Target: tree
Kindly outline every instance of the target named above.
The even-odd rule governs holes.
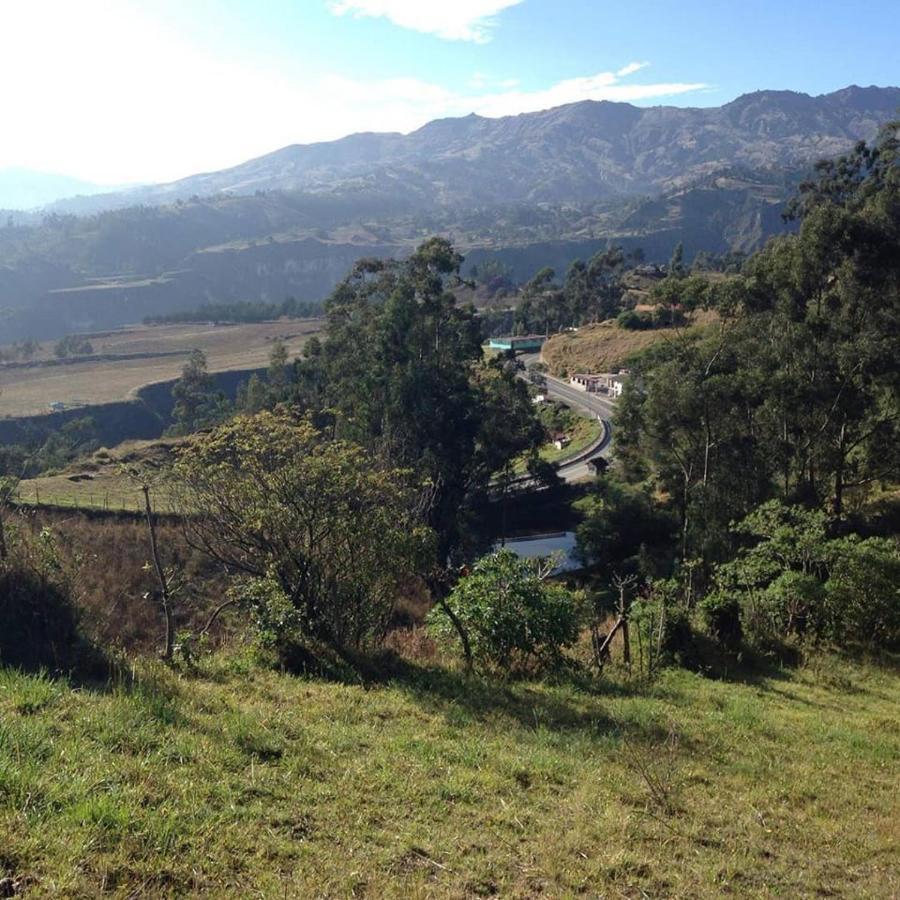
[[[616,574],[639,574],[644,577],[662,575],[663,559],[668,558],[675,527],[674,517],[654,503],[652,496],[644,489],[626,484],[611,478],[604,478],[595,482],[587,496],[575,504],[583,519],[577,527],[577,543],[579,554],[584,562],[601,573],[608,581]]]
[[[618,409],[617,447],[624,466],[638,477],[653,474],[678,509],[682,527],[682,555],[723,560],[734,548],[727,526],[770,497],[829,509],[835,523],[844,519],[847,491],[864,492],[870,485],[900,477],[900,283],[900,165],[896,136],[887,136],[873,149],[861,145],[842,163],[821,167],[821,179],[807,186],[798,201],[799,231],[776,239],[744,265],[741,275],[708,284],[696,276],[667,280],[656,293],[672,311],[707,306],[718,311],[720,322],[702,335],[683,333],[648,352],[635,366],[634,388],[627,391]]]
[[[55,355],[60,359],[72,356],[89,355],[93,353],[93,347],[90,341],[86,337],[78,335],[68,335],[58,341],[54,348]],[[30,345],[26,342],[25,349],[30,350]]]
[[[546,580],[553,562],[543,564],[521,559],[509,550],[500,550],[483,558],[458,583],[444,603],[436,607],[430,617],[431,626],[439,635],[459,637],[470,656],[469,661],[508,672],[518,667],[526,668],[534,664],[554,665],[559,662],[562,650],[576,641],[580,624],[578,598],[563,586]]]
[[[276,338],[273,342],[270,355],[267,380],[269,391],[274,402],[280,401],[286,398],[287,389],[290,375],[287,346],[280,338]]]
[[[234,407],[240,412],[250,415],[260,412],[270,406],[270,393],[258,374],[254,372],[246,383],[239,386]]]
[[[283,648],[295,640],[320,640],[338,648],[363,645],[385,633],[401,585],[430,566],[431,535],[422,523],[423,494],[407,472],[392,468],[354,444],[327,439],[307,421],[298,421],[285,411],[238,418],[198,438],[182,451],[174,469],[183,508],[193,512],[184,519],[187,541],[245,578],[245,595],[254,601],[257,614]]]
[[[458,307],[451,289],[458,284],[462,259],[446,240],[435,238],[424,243],[408,260],[361,260],[328,300],[324,340],[307,344],[297,370],[298,399],[320,421],[331,421],[336,436],[366,446],[376,457],[415,471],[432,486],[428,521],[438,535],[440,560],[459,549],[470,533],[470,513],[485,497],[493,474],[537,440],[531,404],[524,384],[518,383],[516,371],[501,360],[484,362],[479,322],[472,307]]]
[[[854,643],[891,648],[900,644],[900,547],[895,540],[879,538],[861,539],[857,534],[839,538],[830,537],[825,513],[771,501],[759,507],[733,528],[745,543],[734,559],[719,566],[715,573],[716,589],[710,603],[718,607],[729,601],[738,604],[753,633],[760,637],[827,639],[843,645]]]
[[[194,349],[191,353],[188,361],[183,368],[181,378],[173,385],[172,393],[175,403],[173,410],[173,425],[170,430],[171,434],[184,435],[213,425],[222,420],[228,412],[229,405],[223,393],[215,388],[214,382],[208,372],[206,355],[199,349]]]
[[[670,278],[680,278],[685,276],[686,272],[684,262],[684,248],[682,242],[678,242],[674,249],[667,267],[667,273]]]

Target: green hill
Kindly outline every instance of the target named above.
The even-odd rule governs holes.
[[[900,887],[897,786],[900,736],[896,718],[899,675],[828,661],[819,671],[773,672],[744,681],[711,680],[673,669],[651,688],[621,677],[592,692],[565,685],[487,682],[434,666],[398,665],[388,682],[347,684],[280,675],[237,656],[208,659],[197,673],[179,675],[151,665],[139,669],[134,683],[77,689],[43,678],[0,672],[0,889],[31,896],[500,897],[808,897],[894,897]]]

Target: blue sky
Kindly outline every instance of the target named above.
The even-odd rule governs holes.
[[[864,6],[832,0],[705,0],[609,2],[602,0],[6,0],[0,6],[0,82],[3,86],[4,139],[0,143],[0,167],[17,166],[60,172],[106,183],[165,180],[233,164],[291,143],[332,139],[357,130],[411,130],[432,118],[476,112],[485,115],[513,114],[582,99],[614,99],[642,104],[719,105],[747,91],[777,87],[821,94],[851,84],[900,84],[900,1],[870,0]]]

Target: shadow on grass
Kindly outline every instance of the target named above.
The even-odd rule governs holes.
[[[800,661],[800,656],[795,648],[787,646],[772,647],[767,654],[746,645],[732,651],[724,648],[717,642],[705,634],[694,632],[691,637],[691,647],[682,660],[682,667],[710,679],[763,687],[770,681],[790,681],[789,669],[796,667]]]
[[[0,665],[27,673],[38,673],[88,686],[102,682],[110,675],[107,657],[83,635],[80,626],[78,613],[66,587],[54,583],[26,566],[8,565],[0,570]]]
[[[409,660],[391,650],[369,655],[341,654],[316,655],[310,666],[294,668],[293,673],[374,689],[389,687],[401,691],[427,711],[461,723],[469,718],[479,721],[504,719],[521,728],[532,730],[545,729],[555,732],[581,732],[594,736],[615,735],[625,730],[637,739],[658,740],[667,733],[662,724],[625,722],[615,719],[602,707],[602,700],[614,697],[653,697],[653,689],[635,679],[631,684],[598,679],[589,673],[575,669],[563,669],[538,680],[507,680],[494,676],[468,673],[436,664],[424,664]]]

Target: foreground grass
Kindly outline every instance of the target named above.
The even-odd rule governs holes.
[[[372,687],[300,679],[259,668],[237,656],[220,656],[189,677],[151,666],[139,671],[134,686],[80,691],[45,678],[0,671],[0,874],[20,883],[26,896],[214,896],[315,897],[610,896],[631,897],[798,896],[892,897],[900,891],[898,778],[900,677],[880,670],[832,666],[745,683],[707,680],[681,671],[669,671],[652,688],[612,681],[596,691],[534,683],[493,684],[437,669],[412,669],[388,684]]]

